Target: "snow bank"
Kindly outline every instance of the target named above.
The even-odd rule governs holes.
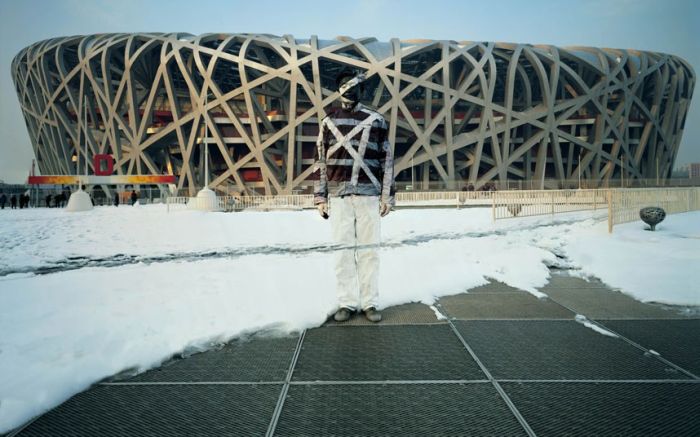
[[[679,305],[700,305],[700,211],[670,215],[657,227],[655,232],[645,230],[646,226],[641,221],[615,226],[613,234],[608,234],[606,223],[600,223],[576,227],[568,235],[564,244],[566,253],[573,266],[580,268],[583,276],[596,276],[607,284],[620,290],[643,302],[654,302]]]
[[[201,349],[256,330],[269,329],[284,333],[320,325],[335,308],[333,256],[329,222],[320,218],[315,211],[292,212],[210,213],[187,211],[166,213],[163,206],[98,207],[91,212],[67,214],[59,210],[18,210],[0,212],[0,269],[28,269],[59,262],[73,256],[110,257],[119,254],[145,255],[209,251],[230,248],[243,249],[243,256],[222,256],[199,260],[133,263],[112,267],[93,267],[42,275],[0,275],[0,432],[7,431],[106,377],[127,369],[148,370],[183,350]],[[699,303],[696,284],[700,283],[698,251],[700,212],[667,217],[656,234],[641,230],[640,223],[619,226],[611,236],[596,212],[506,220],[492,224],[489,209],[397,210],[381,221],[384,246],[380,251],[380,306],[413,302],[433,303],[436,297],[462,292],[495,279],[537,295],[549,278],[548,266],[573,266],[642,299],[671,303]],[[271,246],[283,249],[276,253],[262,253],[253,249]],[[312,248],[299,253],[291,250],[300,247]]]

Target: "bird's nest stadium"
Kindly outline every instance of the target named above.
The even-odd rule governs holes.
[[[192,194],[204,186],[208,167],[210,188],[223,192],[280,194],[310,192],[318,125],[331,105],[338,104],[334,77],[346,67],[366,72],[368,78],[363,103],[382,113],[389,124],[394,153],[397,188],[464,189],[518,181],[534,188],[567,188],[581,177],[588,187],[605,186],[615,179],[640,180],[669,178],[679,146],[695,81],[693,69],[682,58],[662,53],[631,50],[465,41],[393,39],[384,43],[373,38],[299,39],[263,34],[232,34],[138,33],[61,37],[38,42],[22,50],[12,61],[12,75],[40,171],[44,174],[75,175],[75,156],[91,164],[94,154],[112,154],[115,175],[176,175],[179,188]],[[205,167],[205,143],[210,162]]]

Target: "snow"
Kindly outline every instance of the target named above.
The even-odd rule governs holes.
[[[612,337],[617,338],[620,336],[610,331],[605,329],[598,325],[590,321],[584,315],[578,314],[574,317],[576,321],[582,324],[586,327],[595,331],[603,335]]]
[[[569,236],[566,243],[566,253],[573,266],[581,269],[581,275],[596,276],[611,287],[618,288],[640,301],[682,305],[700,305],[700,229],[700,211],[680,214],[670,215],[656,227],[656,232],[647,231],[641,221],[615,226],[612,236],[607,234],[605,223],[577,228],[575,233]]]
[[[10,429],[55,406],[99,380],[128,369],[145,371],[186,350],[201,350],[260,329],[286,333],[321,325],[335,309],[333,251],[329,222],[319,217],[316,211],[213,213],[186,210],[168,213],[163,205],[100,207],[88,212],[67,213],[58,209],[0,210],[0,433]],[[490,208],[459,209],[416,209],[395,211],[382,220],[383,247],[380,251],[380,307],[418,301],[432,306],[438,296],[461,293],[495,279],[543,298],[541,289],[549,280],[549,267],[566,267],[583,277],[595,277],[641,300],[690,305],[700,304],[696,283],[700,283],[699,212],[668,216],[655,233],[644,231],[640,222],[617,226],[614,234],[608,235],[604,211],[509,219],[492,223]],[[433,306],[437,318],[445,317]]]
[[[435,314],[437,320],[448,320],[448,318],[443,314],[440,311],[436,306],[432,305],[429,306],[429,307]]]

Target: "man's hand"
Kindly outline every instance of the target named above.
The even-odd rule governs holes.
[[[383,217],[387,215],[391,210],[391,205],[385,202],[380,202],[380,216]]]
[[[329,218],[328,207],[327,203],[323,202],[325,203],[321,203],[317,204],[317,208],[320,214],[324,219],[328,219]]]

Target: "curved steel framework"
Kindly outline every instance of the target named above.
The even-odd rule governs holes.
[[[77,155],[91,163],[93,154],[113,154],[116,174],[178,174],[180,187],[193,193],[204,185],[204,143],[209,147],[210,188],[276,194],[308,189],[319,122],[338,96],[333,82],[338,71],[347,66],[365,71],[369,79],[364,103],[383,113],[390,126],[390,139],[395,148],[397,182],[429,182],[436,187],[458,189],[471,182],[476,189],[491,181],[534,180],[536,187],[559,186],[582,175],[588,186],[604,185],[611,179],[667,178],[670,174],[678,149],[695,80],[693,69],[681,58],[660,53],[580,47],[566,48],[485,42],[416,40],[380,42],[373,38],[299,39],[256,34],[206,34],[198,36],[175,34],[105,34],[49,39],[23,49],[13,60],[12,73],[40,170],[45,174],[73,174],[72,156]]]

